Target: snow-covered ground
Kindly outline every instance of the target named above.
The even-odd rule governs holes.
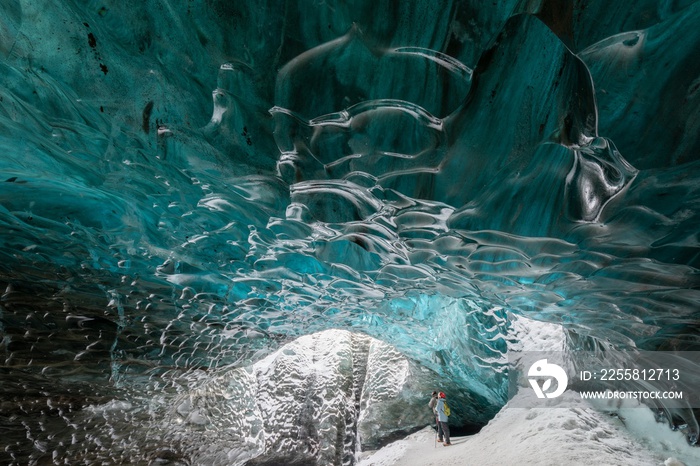
[[[700,466],[700,447],[689,447],[682,432],[671,431],[665,423],[657,423],[649,409],[630,400],[619,406],[610,406],[601,401],[594,406],[571,390],[557,398],[547,400],[546,405],[536,402],[534,391],[522,387],[512,400],[475,436],[452,438],[452,446],[446,447],[436,441],[435,430],[427,428],[374,452],[361,454],[358,466],[542,466],[578,465],[615,466]],[[565,337],[561,326],[513,316],[509,351],[517,353],[532,351],[562,351],[565,346]],[[525,409],[519,406],[534,406]]]
[[[630,405],[617,411],[618,416],[613,416],[596,408],[572,391],[555,400],[548,400],[548,407],[528,408],[512,408],[506,405],[496,417],[475,436],[452,438],[452,446],[446,447],[436,442],[434,430],[427,428],[374,452],[369,452],[362,455],[358,466],[465,466],[511,466],[597,465],[616,466],[685,466],[700,465],[700,449],[688,446],[682,434],[670,430],[665,424],[656,422],[650,410]],[[530,390],[522,390],[516,397],[519,406],[526,405],[522,397],[534,397]]]

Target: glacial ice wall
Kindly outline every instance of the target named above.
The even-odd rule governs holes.
[[[254,364],[214,373],[197,369],[187,374],[188,383],[172,385],[187,388],[176,393],[165,387],[155,387],[127,400],[91,405],[80,413],[77,420],[92,429],[86,441],[66,448],[68,456],[92,462],[109,461],[118,464],[271,464],[354,464],[356,451],[379,446],[398,432],[411,432],[432,422],[425,395],[438,381],[437,374],[425,371],[388,345],[370,337],[342,330],[328,330],[301,337]],[[72,432],[64,430],[53,435],[66,441]],[[114,436],[124,429],[124,423],[130,426],[129,436]]]
[[[76,422],[90,406],[120,406],[132,397],[153,397],[165,386],[172,397],[205,382],[190,375],[204,371],[214,378],[260,360],[293,339],[335,327],[377,337],[475,402],[472,423],[484,423],[505,401],[507,390],[502,364],[512,314],[564,325],[574,348],[698,349],[700,126],[700,4],[692,1],[508,1],[485,5],[480,2],[305,1],[65,2],[6,0],[0,7],[0,280],[1,381],[5,457],[10,461],[69,460],[98,453],[57,444],[55,429],[69,429],[76,445],[90,445],[90,433]],[[694,413],[667,411],[670,423],[698,435]],[[115,445],[128,434],[115,430]]]

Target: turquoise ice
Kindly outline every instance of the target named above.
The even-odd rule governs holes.
[[[4,0],[0,6],[0,346],[3,443],[0,456],[19,463],[44,458],[97,460],[117,451],[176,451],[178,446],[127,436],[126,424],[145,422],[148,404],[200,386],[199,373],[216,380],[256,362],[297,338],[327,329],[349,330],[379,339],[463,396],[462,423],[485,424],[508,399],[503,362],[513,315],[563,325],[570,348],[698,351],[700,191],[700,4],[690,1],[587,2],[371,1],[185,1],[63,2]],[[669,424],[697,442],[698,425],[694,411],[657,407]],[[91,420],[93,438],[79,425],[86,407],[130,401],[120,422],[106,415]]]

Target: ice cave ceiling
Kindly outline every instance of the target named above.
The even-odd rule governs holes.
[[[177,375],[250,365],[295,338],[328,329],[345,329],[379,338],[422,367],[481,401],[473,421],[484,422],[504,400],[503,386],[491,363],[504,354],[510,314],[564,325],[572,346],[700,350],[700,59],[700,3],[693,1],[520,0],[489,2],[473,0],[396,2],[387,0],[321,1],[46,1],[4,0],[0,6],[0,392],[7,416],[2,427],[13,440],[1,455],[51,455],[50,434],[32,443],[45,429],[26,420],[46,398],[78,408],[149,391],[160,380],[177,387]]]

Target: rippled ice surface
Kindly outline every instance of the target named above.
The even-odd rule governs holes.
[[[115,456],[189,463],[196,456],[184,440],[194,431],[218,432],[243,414],[241,400],[262,380],[243,370],[298,337],[329,329],[344,329],[378,338],[409,359],[414,379],[427,387],[438,377],[465,397],[464,422],[483,424],[507,401],[503,363],[514,314],[565,326],[570,349],[698,350],[699,98],[700,5],[695,2],[580,3],[575,1],[524,8],[516,1],[486,7],[477,2],[417,3],[399,8],[375,2],[223,2],[83,4],[9,0],[0,5],[0,281],[2,456],[8,462],[98,462]],[[414,424],[382,425],[355,438],[363,407],[352,401],[334,462],[350,464],[361,442],[377,442]],[[234,402],[204,416],[182,401],[223,384]],[[300,454],[320,459],[324,435],[303,431],[295,438]],[[696,439],[698,429],[693,410],[665,410],[668,421]],[[252,411],[249,435],[233,428],[234,441],[282,431],[285,421],[260,427]],[[282,441],[230,449],[241,460],[281,450]],[[177,406],[181,430],[155,427],[163,409]],[[358,397],[363,385],[347,366],[344,397]],[[321,382],[307,388],[302,376],[289,390],[323,391]],[[216,450],[217,441],[202,435],[198,445]],[[420,404],[417,388],[404,402]]]

